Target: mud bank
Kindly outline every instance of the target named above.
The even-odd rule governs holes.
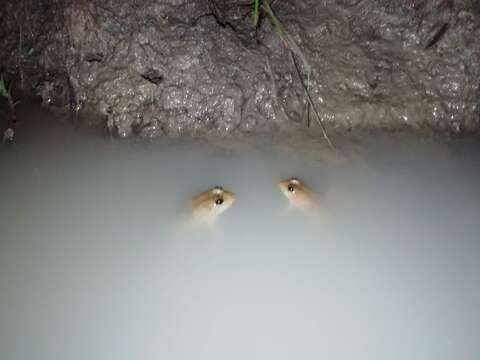
[[[18,1],[7,0],[0,8],[0,16],[5,21],[0,31],[1,42],[0,63],[6,77],[27,93],[39,95],[44,105],[97,115],[98,120],[121,138],[136,134],[145,137],[190,134],[224,135],[234,133],[274,133],[280,130],[316,125],[312,109],[308,107],[301,79],[308,86],[312,100],[322,120],[330,129],[373,128],[397,129],[430,127],[458,133],[477,131],[480,124],[479,108],[480,90],[480,9],[475,1],[428,0],[392,1],[376,0],[272,1],[272,8],[284,31],[283,37],[264,15],[256,30],[252,25],[252,4],[245,2],[212,0],[196,1],[103,1],[98,0]],[[296,59],[299,75],[291,56]]]

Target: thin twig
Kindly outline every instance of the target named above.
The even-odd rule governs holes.
[[[270,76],[272,81],[272,85],[274,94],[274,100],[277,106],[278,104],[278,92],[275,79],[271,65],[270,61],[268,57],[266,57],[267,70],[268,70]]]
[[[310,104],[311,103],[307,102],[307,118],[306,120],[307,124],[307,128],[310,128]]]
[[[307,115],[307,128],[310,128],[310,104],[308,101],[306,105]],[[307,80],[306,87],[309,92],[310,89],[310,78],[311,72],[308,72],[307,75]]]
[[[269,2],[265,0],[261,2],[261,7],[269,18],[279,37],[287,49],[297,73],[298,76],[307,98],[307,102],[313,110],[315,114],[317,122],[321,128],[324,138],[331,149],[335,151],[338,151],[328,136],[327,132],[322,120],[317,111],[309,92],[311,68],[306,58],[301,50],[289,33],[286,31],[281,22],[274,13]],[[296,54],[301,60],[308,74],[307,85],[304,82],[298,65],[295,59]],[[309,116],[310,109],[307,107],[307,127],[310,127],[310,114]],[[260,1],[256,0],[255,2],[256,7]],[[273,5],[277,0],[273,0],[271,4]]]
[[[309,102],[312,109],[316,117],[315,118],[317,122],[321,128],[323,135],[324,138],[331,149],[336,151],[337,149],[336,148],[328,136],[326,129],[320,116],[314,104],[310,94],[303,80],[297,63],[294,56],[293,51],[289,51],[290,56],[295,68],[305,93],[308,102]]]
[[[23,57],[23,29],[22,22],[20,22],[19,27],[19,42],[18,46],[19,58],[20,59],[19,63],[20,83],[20,87],[23,91],[25,89],[24,82],[23,62],[24,58]]]

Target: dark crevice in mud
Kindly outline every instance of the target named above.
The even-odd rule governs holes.
[[[97,62],[101,63],[104,59],[104,55],[102,53],[98,52],[94,53],[86,53],[84,57],[84,60],[91,63],[93,62]]]
[[[15,99],[31,94],[40,97],[43,106],[69,111],[77,117],[88,118],[88,113],[103,119],[106,127],[122,138],[135,134],[147,137],[205,134],[215,136],[234,134],[269,133],[305,127],[310,123],[312,133],[319,130],[311,118],[311,102],[317,110],[322,123],[331,131],[365,128],[397,129],[406,127],[418,131],[425,127],[452,133],[477,132],[480,127],[479,105],[480,63],[480,12],[478,2],[471,0],[328,0],[274,1],[270,3],[276,22],[262,10],[258,28],[252,25],[254,2],[227,0],[177,1],[101,0],[5,0],[0,10],[4,25],[0,30],[0,71],[10,83]],[[299,61],[302,80],[307,86],[310,98],[305,93],[289,54],[292,50]]]
[[[143,78],[156,85],[160,85],[164,78],[164,77],[160,72],[154,69],[148,69],[145,73],[141,74],[142,78]]]
[[[219,25],[224,28],[229,27],[236,33],[237,31],[234,25],[229,21],[226,18],[222,13],[214,0],[208,0],[209,6],[211,13],[205,15],[208,16],[213,16],[213,17],[217,23]],[[197,18],[194,23],[196,23],[197,22],[199,18],[198,18]],[[205,16],[201,16],[200,18],[203,17]]]
[[[444,23],[444,24],[438,27],[436,28],[438,28],[434,33],[434,34],[425,47],[427,49],[433,46],[440,41],[443,36],[444,38],[444,36],[447,31],[449,27],[449,23]]]

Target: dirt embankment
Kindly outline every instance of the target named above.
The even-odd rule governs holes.
[[[38,94],[46,106],[55,106],[97,113],[109,128],[123,138],[135,133],[147,137],[186,134],[228,134],[234,132],[270,132],[285,128],[306,126],[309,121],[316,127],[313,112],[307,101],[291,52],[321,119],[329,128],[346,129],[358,127],[385,128],[418,128],[426,126],[456,132],[477,131],[480,125],[480,7],[475,0],[333,0],[271,1],[273,12],[281,24],[281,29],[263,16],[256,30],[252,25],[252,3],[229,0],[204,0],[194,1],[172,0],[4,0],[0,13],[5,25],[0,28],[0,63],[5,76],[27,92]]]

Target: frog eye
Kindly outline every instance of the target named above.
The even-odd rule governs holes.
[[[215,201],[216,206],[217,205],[219,205],[223,204],[224,201],[223,198],[217,198]]]
[[[294,186],[290,185],[287,187],[287,189],[288,191],[293,193],[295,189]]]

